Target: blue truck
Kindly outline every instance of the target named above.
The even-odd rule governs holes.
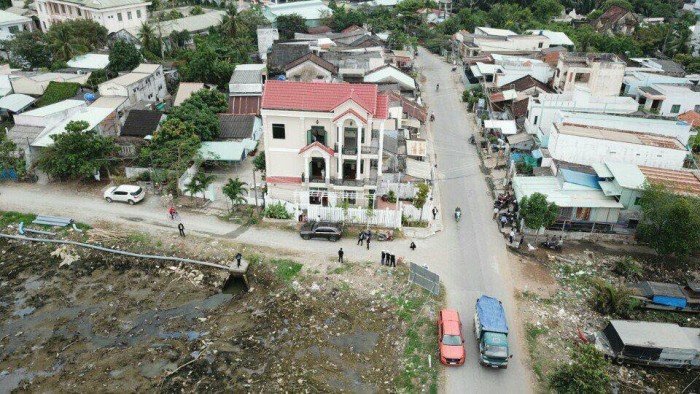
[[[507,368],[509,359],[513,356],[509,354],[508,337],[508,327],[504,309],[502,303],[498,299],[484,295],[477,299],[476,304],[476,312],[474,318],[474,329],[477,342],[479,349],[479,360],[481,365],[497,368]]]

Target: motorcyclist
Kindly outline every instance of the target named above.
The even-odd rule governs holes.
[[[431,112],[430,117],[430,121],[434,121],[435,120],[435,116],[434,112]]]

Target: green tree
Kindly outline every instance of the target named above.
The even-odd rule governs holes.
[[[235,65],[250,62],[249,54],[255,51],[247,37],[227,37],[215,32],[204,37],[195,37],[195,49],[182,51],[177,66],[182,81],[202,82],[216,85],[221,89],[226,89],[229,80]]]
[[[107,29],[103,26],[96,22],[88,19],[76,19],[53,24],[46,34],[46,39],[53,56],[54,60],[67,61],[76,56],[104,47],[107,43]]]
[[[560,363],[549,377],[549,385],[556,392],[560,394],[578,394],[582,393],[601,394],[608,392],[608,386],[610,382],[610,377],[607,372],[608,363],[603,354],[596,349],[593,345],[579,344],[571,350],[572,363]]]
[[[634,8],[630,2],[626,0],[607,0],[601,5],[601,10],[606,11],[612,7],[614,6],[618,6],[630,11],[634,11]]]
[[[427,201],[428,195],[430,190],[429,186],[425,183],[419,183],[417,186],[418,190],[413,200],[413,206],[421,210],[419,220],[422,220],[423,209]]]
[[[193,105],[201,109],[208,109],[215,113],[222,113],[228,111],[228,104],[226,95],[214,89],[202,89],[192,94],[185,102]]]
[[[558,0],[535,0],[531,7],[532,14],[541,22],[545,23],[550,21],[554,17],[559,16],[564,8]]]
[[[297,14],[280,15],[275,21],[279,34],[281,39],[288,40],[294,38],[294,32],[306,32],[306,28],[305,19],[301,15]]]
[[[556,204],[547,202],[545,195],[537,192],[528,197],[527,196],[523,197],[519,205],[519,212],[524,221],[525,226],[537,232],[535,243],[537,243],[537,238],[539,234],[539,230],[544,227],[547,227],[554,223],[557,217],[559,209]]]
[[[10,62],[14,65],[27,69],[34,68],[49,67],[51,64],[51,52],[46,42],[44,34],[37,30],[33,32],[24,31],[16,33],[13,40],[3,42],[4,46],[10,54]]]
[[[233,179],[229,178],[227,182],[222,189],[223,194],[227,196],[233,205],[238,205],[248,202],[244,197],[248,194],[247,183],[239,180],[239,178]]]
[[[642,219],[637,230],[637,235],[641,241],[646,242],[660,254],[684,257],[700,249],[700,200],[693,197],[674,194],[661,185],[648,185],[643,190],[640,201],[642,212]]]
[[[95,70],[91,72],[91,73],[86,83],[88,87],[94,90],[98,90],[98,85],[108,80],[109,78],[107,71],[103,70]]]
[[[254,7],[236,14],[235,20],[236,24],[237,34],[228,36],[235,37],[245,37],[248,42],[253,43],[257,43],[257,28],[260,26],[267,26],[271,24],[264,15],[259,7]],[[223,31],[225,31],[225,25],[223,22],[221,26]]]
[[[141,43],[143,50],[150,52],[154,54],[160,53],[160,47],[161,45],[160,40],[153,26],[148,22],[143,22],[138,31],[137,36]]]
[[[212,184],[216,177],[212,175],[208,175],[202,171],[198,171],[193,177],[188,184],[185,185],[185,191],[193,197],[197,197],[198,194],[202,193],[203,200],[205,197],[204,193],[208,187]]]
[[[497,28],[509,29],[518,32],[522,32],[528,28],[533,24],[534,18],[532,13],[529,8],[524,8],[516,4],[508,3],[497,3],[488,11],[487,16],[490,25]]]
[[[228,107],[225,96],[220,92],[213,90],[202,90],[195,93],[178,107],[173,108],[169,116],[171,118],[178,119],[193,126],[202,141],[209,141],[217,138],[220,132],[220,124],[217,113],[225,112]]]
[[[24,175],[25,169],[25,163],[22,157],[18,155],[17,145],[3,133],[0,136],[0,171],[7,169],[13,169],[21,179]]]
[[[102,168],[110,168],[109,157],[116,153],[116,146],[112,138],[105,137],[92,130],[87,130],[89,124],[84,121],[70,121],[65,128],[67,132],[51,136],[55,143],[41,151],[37,164],[40,169],[48,174],[61,180],[74,179],[89,179]]]
[[[263,172],[266,170],[265,152],[264,151],[259,154],[253,159],[253,164],[256,170]]]
[[[189,14],[191,16],[200,15],[204,13],[204,11],[200,5],[195,5],[191,10]]]
[[[142,57],[135,45],[123,40],[117,40],[111,48],[109,55],[109,64],[108,68],[112,71],[117,72],[130,71],[137,67],[141,63]]]

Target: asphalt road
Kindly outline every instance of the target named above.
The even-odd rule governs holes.
[[[531,375],[525,361],[524,348],[517,327],[512,283],[508,265],[508,257],[504,240],[492,218],[492,200],[485,180],[479,168],[480,162],[475,148],[467,141],[472,132],[466,109],[460,100],[463,88],[458,79],[458,72],[452,72],[449,64],[421,48],[416,63],[427,80],[422,87],[424,100],[436,117],[431,129],[436,159],[444,229],[430,244],[436,256],[428,265],[441,276],[446,289],[448,307],[457,309],[461,317],[466,336],[467,359],[463,366],[445,369],[446,380],[445,391],[449,393],[520,393],[532,391]],[[503,301],[509,319],[511,351],[514,356],[506,370],[496,370],[478,365],[477,346],[473,333],[473,320],[476,298],[482,294],[494,296]],[[459,224],[452,217],[454,208],[460,206],[463,214]],[[439,91],[434,90],[439,82]]]

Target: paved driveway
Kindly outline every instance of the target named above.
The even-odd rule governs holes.
[[[431,268],[439,273],[447,290],[447,306],[458,309],[467,333],[467,360],[464,366],[446,369],[446,393],[520,393],[532,391],[529,368],[524,364],[525,354],[516,327],[520,324],[515,321],[516,313],[505,245],[495,223],[492,219],[492,201],[484,178],[479,168],[479,159],[474,147],[467,142],[472,132],[465,107],[460,101],[463,88],[458,82],[457,73],[451,71],[451,66],[422,48],[416,61],[427,81],[423,88],[423,97],[436,116],[431,133],[437,160],[444,230],[432,240],[430,248],[434,251],[435,257],[430,264]],[[502,300],[507,312],[511,329],[511,345],[514,356],[507,370],[494,370],[481,367],[478,363],[476,342],[473,335],[473,320],[475,300],[481,294],[492,295]],[[460,222],[456,223],[451,217],[456,206],[461,207],[463,214]],[[434,86],[440,83],[440,90],[436,92]]]

